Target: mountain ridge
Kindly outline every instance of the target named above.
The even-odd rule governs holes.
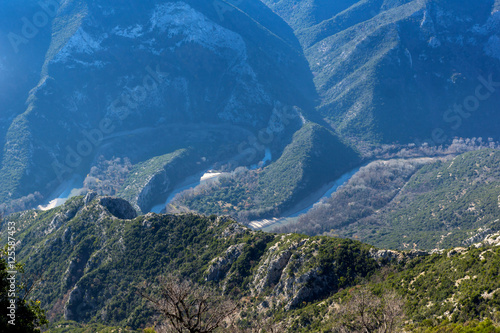
[[[482,293],[486,289],[492,296],[482,297],[477,308],[487,318],[493,318],[499,288],[498,281],[489,279],[492,269],[480,270],[485,265],[493,269],[498,261],[499,239],[498,233],[489,235],[482,241],[467,248],[461,247],[429,252],[415,250],[407,251],[381,250],[353,240],[324,237],[312,237],[296,234],[272,234],[251,230],[227,217],[205,216],[193,214],[175,215],[160,215],[152,213],[137,217],[131,205],[122,199],[97,196],[94,192],[82,197],[75,197],[60,207],[47,211],[29,211],[9,216],[2,224],[2,244],[6,243],[5,232],[7,221],[15,224],[19,231],[15,237],[21,241],[16,247],[16,257],[24,264],[25,274],[43,277],[31,296],[41,300],[55,331],[70,320],[76,325],[104,324],[139,329],[151,324],[155,315],[133,290],[143,282],[170,272],[219,290],[227,298],[253,300],[242,308],[247,315],[257,316],[272,309],[276,320],[287,322],[291,331],[318,332],[335,327],[337,313],[348,298],[345,293],[355,294],[361,285],[373,289],[396,290],[401,296],[407,296],[408,313],[413,329],[438,326],[423,320],[431,318],[440,324],[446,310],[453,310],[446,316],[453,317],[459,323],[479,318],[478,312],[469,312],[470,302],[476,296],[462,293],[470,287]],[[423,272],[439,271],[439,280],[457,282],[460,292],[451,287],[449,283],[438,285]],[[439,268],[466,264],[472,260],[473,264],[466,270],[455,271]],[[478,284],[459,283],[467,279],[468,274],[475,274]],[[449,302],[451,294],[457,295],[457,303]],[[427,300],[441,301],[429,308]],[[412,298],[417,292],[423,299]]]

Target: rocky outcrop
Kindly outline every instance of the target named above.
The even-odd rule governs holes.
[[[163,194],[166,194],[167,192],[172,190],[173,185],[168,174],[166,170],[162,170],[162,171],[150,176],[146,184],[142,189],[137,197],[137,204],[140,209],[144,212],[153,205],[154,200]]]
[[[293,252],[300,246],[304,244],[304,240],[299,242],[295,243],[284,249],[280,249],[281,242],[278,242],[267,251],[267,255],[259,267],[254,277],[253,283],[254,287],[253,292],[255,294],[260,294],[264,292],[266,288],[273,287],[280,282],[283,271],[289,262]]]
[[[139,168],[140,172],[133,172],[128,176],[127,183],[129,184],[116,195],[129,201],[138,212],[148,212],[153,205],[165,200],[168,194],[173,191],[178,184],[184,179],[193,174],[202,170],[204,164],[199,161],[190,149],[182,149],[172,153],[152,158],[140,164]]]
[[[379,262],[382,261],[389,261],[387,262],[395,261],[399,262],[399,261],[403,260],[404,256],[399,252],[392,250],[382,250],[370,249],[370,254],[372,258]]]
[[[303,239],[291,241],[282,236],[282,241],[278,242],[268,250],[257,271],[253,279],[252,293],[254,296],[264,294],[271,288],[271,293],[267,300],[268,302],[283,306],[287,310],[292,309],[323,294],[327,293],[327,290],[336,287],[331,283],[334,279],[333,275],[329,274],[324,274],[323,267],[313,264],[315,255],[314,250],[317,243],[307,239]]]
[[[499,246],[500,244],[500,232],[498,232],[487,236],[483,241],[482,243],[486,245]]]
[[[480,228],[477,233],[473,236],[465,240],[464,240],[463,244],[468,246],[481,241],[485,239],[486,237],[492,233],[492,230],[489,228],[484,229]]]
[[[422,250],[412,250],[408,252],[403,252],[403,255],[407,258],[411,259],[422,256],[428,256],[429,254],[429,252]]]
[[[244,233],[249,229],[242,225],[238,223],[234,223],[230,225],[223,231],[222,236],[224,238],[229,238],[238,236]],[[220,222],[224,223],[224,220],[228,220],[231,218],[227,217],[222,217],[221,221]]]
[[[91,191],[92,192],[87,193],[84,198],[84,205],[87,206],[98,196],[97,192]]]
[[[335,247],[329,248],[331,252],[339,251],[337,256],[333,256],[320,249],[325,246],[324,241],[307,238],[287,237],[290,235],[281,235],[279,241],[269,248],[263,256],[256,272],[253,276],[251,291],[253,296],[259,296],[266,295],[266,302],[278,306],[283,306],[286,311],[301,306],[306,302],[318,299],[343,287],[352,283],[354,276],[363,276],[364,266],[377,265],[383,265],[390,262],[398,262],[429,254],[428,252],[416,250],[401,252],[390,250],[378,250],[373,248],[357,254],[358,258],[363,258],[363,264],[354,264],[350,262],[352,254],[347,254],[341,250],[344,245],[339,244]],[[350,273],[351,270],[357,270],[355,274]]]
[[[47,304],[51,316],[63,316],[68,320],[87,323],[97,318],[103,322],[114,322],[118,311],[128,320],[136,317],[136,309],[142,309],[140,299],[135,296],[135,287],[144,280],[153,282],[162,275],[170,273],[193,279],[204,279],[210,287],[219,287],[222,293],[246,298],[257,297],[262,310],[278,307],[286,310],[300,307],[306,302],[322,299],[339,289],[350,286],[377,268],[368,252],[369,246],[352,241],[323,237],[310,237],[293,234],[277,235],[248,229],[227,217],[203,216],[198,214],[174,215],[148,214],[129,221],[136,214],[125,200],[108,197],[96,197],[90,200],[78,196],[51,212],[73,212],[80,207],[76,217],[60,226],[52,235],[41,237],[36,233],[24,238],[24,248],[31,251],[22,258],[30,258],[32,267],[41,267],[48,262],[49,268],[55,274],[50,274],[48,282],[35,291],[35,296]],[[39,220],[34,220],[36,210],[28,221],[36,221],[31,225],[44,230],[55,217],[50,214],[38,214]],[[109,304],[121,304],[125,298],[129,303],[125,309],[117,309]],[[111,218],[112,214],[126,219]]]
[[[123,199],[110,197],[104,197],[99,199],[99,204],[106,208],[109,212],[111,214],[116,217],[120,219],[132,219],[137,217],[137,213],[129,202]]]
[[[282,298],[285,310],[289,310],[297,307],[305,302],[315,299],[319,295],[323,295],[328,292],[329,281],[329,277],[321,274],[321,269],[319,267],[315,267],[298,276],[290,275],[285,278],[280,280],[274,291],[273,296],[278,298]]]
[[[245,243],[241,243],[239,244],[230,246],[222,256],[215,258],[211,261],[210,265],[206,272],[205,281],[219,281],[225,278],[226,275],[231,266],[241,255],[245,246]]]
[[[77,285],[72,290],[69,295],[68,301],[66,303],[64,307],[64,318],[67,320],[72,320],[77,321],[89,311],[95,307],[95,303],[89,295],[88,292],[81,287]]]
[[[49,234],[56,230],[60,227],[65,223],[72,219],[78,212],[80,210],[81,206],[77,204],[75,204],[70,206],[58,213],[56,213],[50,223],[44,231],[45,235]]]
[[[65,305],[64,312],[64,316],[66,320],[76,320],[76,311],[75,311],[78,304],[80,304],[83,298],[83,294],[81,290],[78,286],[75,286],[71,292],[70,292],[68,301]]]
[[[370,252],[371,257],[381,264],[385,264],[385,263],[394,261],[399,262],[403,260],[416,258],[416,257],[429,255],[429,252],[420,250],[413,250],[405,252],[401,252],[393,250],[379,250],[372,248]]]

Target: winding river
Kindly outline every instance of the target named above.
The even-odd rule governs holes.
[[[348,182],[354,174],[358,172],[361,167],[358,167],[346,173],[336,180],[326,185],[300,202],[292,209],[286,212],[280,217],[255,221],[250,222],[250,226],[255,229],[269,229],[279,224],[285,224],[291,222],[297,217],[306,213],[317,203],[329,197],[338,190],[338,188]],[[42,210],[46,210],[57,207],[63,204],[71,197],[79,194],[83,186],[83,177],[75,174],[72,178],[63,183],[49,196],[50,200],[43,205],[36,207]],[[184,191],[197,186],[205,182],[217,179],[222,174],[210,170],[206,170],[202,172],[187,178],[172,191],[163,203],[153,206],[149,211],[155,213],[160,213],[164,211],[166,206],[171,202],[176,195]],[[270,149],[266,148],[262,161],[249,167],[251,169],[256,169],[265,165],[272,160]]]
[[[67,200],[73,196],[80,194],[80,190],[84,187],[83,186],[84,177],[76,174],[71,178],[59,185],[57,189],[48,197],[50,198],[45,204],[37,206],[37,209],[43,210],[47,210],[63,205]]]
[[[210,170],[206,170],[198,174],[190,177],[189,177],[171,192],[164,203],[159,204],[154,206],[150,209],[150,212],[160,214],[173,199],[176,195],[188,189],[193,188],[210,179],[216,179],[220,173],[213,173],[208,171]]]
[[[150,212],[157,213],[161,213],[165,208],[173,199],[176,195],[184,191],[197,186],[207,181],[214,180],[218,178],[222,174],[217,172],[213,172],[209,170],[206,170],[194,176],[188,178],[170,193],[165,202],[154,206],[150,210]],[[268,162],[272,160],[271,150],[267,147],[263,158],[260,162],[249,167],[249,169],[253,170],[263,166]]]
[[[360,166],[344,174],[336,180],[326,185],[300,202],[293,208],[283,213],[281,217],[253,221],[248,224],[255,229],[262,229],[268,231],[273,227],[289,223],[294,221],[296,217],[305,214],[317,204],[327,198],[331,197],[340,187],[348,182],[363,166]]]

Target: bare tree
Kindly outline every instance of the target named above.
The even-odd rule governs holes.
[[[183,280],[172,275],[169,275],[161,279],[158,289],[158,295],[151,296],[142,290],[137,293],[149,301],[153,307],[164,317],[165,321],[156,328],[157,332],[198,333],[210,333],[225,325],[230,325],[230,322],[237,309],[236,304],[232,301],[219,295],[205,287],[196,284],[188,280]]]
[[[383,333],[399,332],[404,316],[404,300],[393,291],[377,296],[366,287],[362,287],[354,291],[350,299],[340,306],[336,317],[337,323],[337,331],[344,333],[370,333],[374,332]]]

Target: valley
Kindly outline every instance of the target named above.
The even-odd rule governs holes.
[[[0,332],[58,333],[273,332],[500,333],[500,113],[500,0],[132,0],[124,1],[74,0],[19,0],[0,3],[0,248],[0,307],[10,307],[8,316],[0,314]],[[188,308],[172,317],[179,303]],[[7,322],[15,314],[17,326]],[[184,300],[171,306],[176,296]]]
[[[291,222],[296,217],[300,215],[306,214],[309,210],[313,208],[315,204],[322,202],[322,200],[331,197],[337,190],[337,189],[347,183],[351,177],[355,175],[360,170],[360,166],[346,173],[336,180],[324,186],[315,193],[304,199],[293,208],[286,212],[280,217],[275,217],[272,219],[267,219],[259,221],[251,221],[248,225],[253,228],[256,229],[270,230],[278,225],[283,225]]]

